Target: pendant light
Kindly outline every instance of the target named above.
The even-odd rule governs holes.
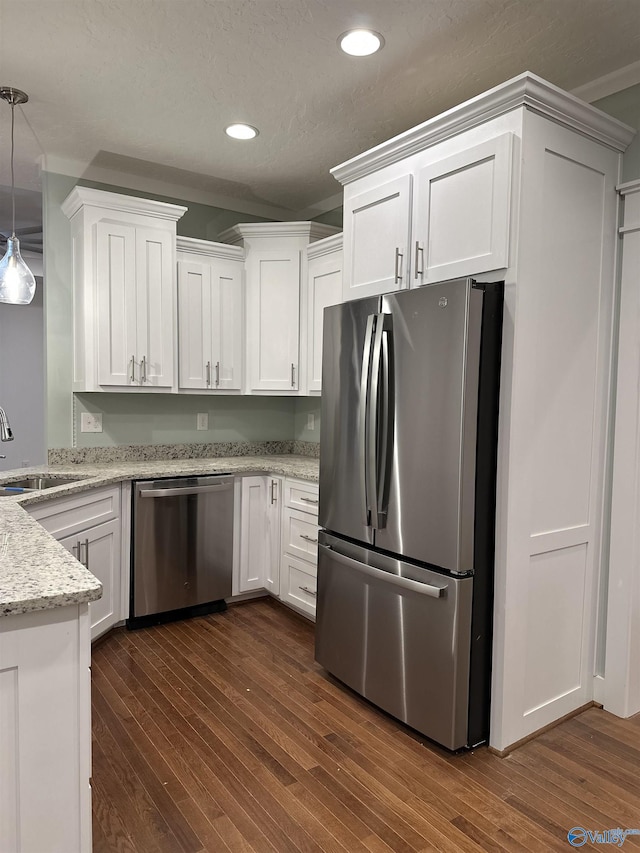
[[[15,191],[14,168],[14,114],[15,106],[28,102],[28,95],[20,90],[9,87],[0,87],[0,98],[8,102],[11,107],[11,188],[12,210],[12,234],[7,240],[7,250],[4,256],[0,261],[0,302],[4,303],[25,305],[30,303],[34,297],[36,285],[35,278],[21,257],[19,241],[15,233]]]

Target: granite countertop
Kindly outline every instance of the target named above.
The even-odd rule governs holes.
[[[14,470],[0,473],[0,484],[10,485],[11,481],[39,475],[64,478],[77,478],[74,482],[40,491],[26,492],[0,498],[0,615],[11,615],[92,601],[102,597],[101,583],[41,526],[23,507],[127,480],[228,473],[238,474],[267,473],[318,482],[318,458],[290,455],[247,456],[136,461],[117,461],[106,464],[74,464],[41,466]]]

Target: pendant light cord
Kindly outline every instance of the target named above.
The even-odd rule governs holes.
[[[12,239],[15,238],[15,191],[14,168],[14,119],[15,103],[12,98],[11,105],[11,169],[12,203]]]

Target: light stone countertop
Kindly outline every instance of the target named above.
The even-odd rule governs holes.
[[[0,498],[0,615],[11,615],[92,601],[102,597],[102,586],[98,580],[25,511],[24,507],[91,489],[128,480],[229,473],[237,474],[266,473],[317,482],[319,465],[318,458],[289,455],[248,456],[133,462],[122,461],[105,464],[75,464],[43,466],[0,472],[0,486],[31,476],[44,475],[49,477],[78,478],[76,482],[40,491],[26,492]]]

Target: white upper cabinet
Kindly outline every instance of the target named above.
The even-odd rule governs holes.
[[[506,133],[418,170],[413,238],[413,269],[412,286],[505,268],[508,264],[508,251],[512,134]]]
[[[293,222],[289,223],[254,223],[237,225],[220,235],[223,240],[232,243],[241,243],[245,249],[246,299],[246,393],[270,393],[291,394],[306,393],[306,348],[300,343],[306,339],[307,307],[306,288],[301,288],[301,282],[307,279],[305,247],[313,240],[335,233],[337,229],[311,222]]]
[[[243,250],[229,245],[187,238],[178,238],[178,334],[179,356],[179,389],[210,392],[242,391],[243,367]]]
[[[412,175],[405,174],[353,195],[345,193],[344,214],[344,274],[343,278],[344,300],[355,299],[395,291],[408,286],[408,252],[410,244],[410,219],[412,188]]]
[[[343,268],[342,233],[311,243],[307,248],[307,362],[307,391],[311,394],[317,394],[321,392],[323,322],[323,314],[326,307],[340,303],[342,299],[342,276]]]
[[[92,391],[101,390],[166,391],[175,389],[176,293],[176,221],[187,211],[184,207],[76,186],[61,207],[71,221],[73,262],[74,356],[73,391]]]
[[[451,153],[452,146],[442,144],[380,171],[376,175],[346,186],[344,209],[344,271],[343,294],[345,300],[380,294],[437,281],[504,268],[508,265],[508,254],[512,134],[506,133]]]

